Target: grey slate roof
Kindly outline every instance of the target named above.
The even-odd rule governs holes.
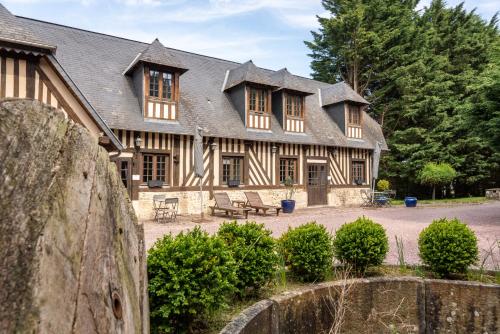
[[[187,69],[177,57],[171,52],[166,48],[163,45],[157,38],[152,43],[145,48],[134,60],[129,66],[126,71],[126,73],[130,73],[130,72],[139,62],[143,62],[156,64],[174,68],[179,69],[184,73]]]
[[[237,67],[229,70],[226,83],[224,89],[225,91],[230,89],[242,83],[247,82],[269,86],[273,87],[277,86],[275,82],[271,79],[270,75],[266,71],[255,66],[251,60],[250,60]]]
[[[12,43],[30,46],[47,50],[48,51],[53,51],[56,49],[55,44],[51,44],[51,43],[41,39],[26,25],[20,24],[18,19],[0,3],[0,40]]]
[[[283,68],[271,74],[271,78],[277,85],[281,89],[285,89],[303,93],[307,95],[311,95],[315,93],[311,89],[307,83],[302,80],[298,77],[293,75],[285,68]]]
[[[373,149],[376,141],[382,142],[384,150],[387,147],[379,124],[366,114],[363,119],[363,140],[349,140],[321,106],[319,99],[319,90],[337,86],[293,75],[294,81],[316,94],[306,96],[306,105],[305,134],[294,134],[285,132],[274,115],[271,115],[271,131],[263,131],[247,129],[230,99],[229,94],[222,92],[229,82],[233,84],[241,80],[264,81],[271,85],[275,85],[270,78],[276,72],[260,68],[249,62],[242,64],[169,48],[165,49],[178,59],[182,59],[182,64],[189,70],[180,77],[180,89],[179,118],[177,122],[144,119],[133,86],[132,78],[122,73],[149,44],[26,18],[17,17],[24,25],[38,32],[41,37],[58,46],[56,58],[87,100],[111,128],[168,133],[193,135],[197,124],[203,128],[205,136],[221,137],[251,140],[313,144]],[[224,87],[227,70],[229,75]],[[347,98],[353,98],[351,93]]]
[[[344,82],[341,82],[322,88],[320,93],[321,97],[321,106],[325,107],[326,106],[338,103],[344,101],[351,101],[360,103],[365,104],[370,104],[366,100],[354,91],[349,85]]]

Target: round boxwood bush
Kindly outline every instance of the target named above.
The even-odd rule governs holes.
[[[385,191],[390,189],[390,182],[388,180],[382,179],[377,182],[377,189],[380,191]]]
[[[227,295],[233,291],[236,280],[236,265],[230,251],[220,237],[210,236],[197,227],[192,231],[175,236],[167,235],[161,239],[150,249],[147,260],[148,270],[151,329],[152,333],[170,333],[185,332],[195,320],[224,305]]]
[[[332,238],[323,225],[320,225],[315,222],[311,222],[292,229],[290,228],[280,239],[281,248],[284,254],[285,261],[296,278],[302,281],[307,282],[318,281],[323,280],[327,272],[331,269],[333,257],[332,244]]]
[[[451,274],[464,273],[470,265],[474,264],[478,259],[478,252],[477,239],[474,233],[468,226],[457,219],[447,220],[445,217],[434,221],[420,233],[418,242],[419,248],[419,255],[423,262],[436,274],[441,277],[445,277]]]
[[[278,257],[276,253],[276,243],[269,230],[265,229],[263,224],[258,224],[254,222],[248,222],[240,225],[236,221],[223,223],[220,227],[218,233],[219,237],[223,240],[232,252],[237,265],[237,281],[236,285],[237,291],[240,296],[244,296],[249,292],[256,293],[264,285],[269,282],[275,273],[278,263]]]
[[[363,216],[352,222],[344,224],[337,231],[333,243],[335,257],[344,264],[350,265],[352,269],[360,273],[364,273],[369,266],[381,265],[385,258],[389,248],[388,241],[384,228],[379,224]]]

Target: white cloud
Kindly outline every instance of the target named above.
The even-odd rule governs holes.
[[[261,10],[267,10],[271,13],[281,18],[286,22],[308,27],[313,26],[317,9],[319,6],[317,0],[275,0],[271,1],[267,0],[211,0],[202,4],[193,5],[191,1],[189,5],[178,8],[169,8],[175,0],[170,1],[152,0],[117,0],[123,3],[130,4],[134,4],[138,2],[149,2],[154,5],[161,5],[164,9],[165,15],[157,15],[153,16],[149,15],[149,8],[145,5],[141,13],[131,13],[127,18],[133,20],[142,19],[147,14],[148,20],[157,21],[164,21],[167,17],[169,21],[185,23],[199,23],[223,19],[229,17],[247,14]]]

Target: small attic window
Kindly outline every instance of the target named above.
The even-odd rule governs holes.
[[[269,112],[268,107],[268,92],[264,89],[262,89],[251,87],[249,89],[249,110],[253,112],[260,113],[265,113]]]
[[[149,96],[152,97],[159,98],[161,95],[161,99],[171,101],[173,94],[173,74],[170,72],[162,72],[155,70],[149,70]]]
[[[296,118],[304,118],[304,97],[299,95],[287,94],[286,97],[286,105],[285,103],[287,117],[288,116]]]
[[[353,125],[360,126],[361,124],[361,107],[359,106],[353,105],[349,105],[349,110],[348,117],[349,125]]]
[[[179,72],[171,72],[168,68],[158,67],[145,67],[144,76],[144,88],[145,92],[144,117],[151,118],[173,120],[178,119],[179,109],[178,111],[179,91]]]

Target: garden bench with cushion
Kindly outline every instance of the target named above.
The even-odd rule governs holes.
[[[245,195],[247,199],[246,207],[251,208],[256,210],[256,213],[259,213],[259,210],[262,210],[263,214],[266,215],[268,210],[274,210],[276,211],[276,215],[278,216],[280,211],[282,208],[277,206],[273,206],[264,204],[260,196],[257,192],[245,192]]]
[[[232,218],[236,215],[243,215],[247,220],[248,216],[248,212],[252,209],[248,208],[234,206],[227,193],[224,192],[220,193],[214,193],[215,205],[210,207],[211,211],[211,215],[214,215],[215,211],[224,211],[226,215]]]

